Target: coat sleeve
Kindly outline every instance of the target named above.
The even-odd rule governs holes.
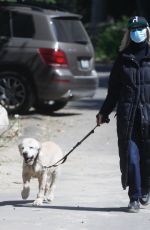
[[[108,87],[107,94],[106,98],[99,112],[101,114],[105,117],[109,117],[107,116],[112,112],[116,105],[119,99],[119,97],[121,89],[121,78],[119,68],[120,70],[120,64],[119,57],[118,57],[114,64],[112,69],[110,75],[108,83]]]

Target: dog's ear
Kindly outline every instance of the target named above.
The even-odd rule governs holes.
[[[19,138],[18,143],[18,148],[20,153],[23,151],[21,151],[23,147],[23,141],[24,139],[23,138]]]
[[[42,151],[41,150],[41,144],[38,148],[38,152]]]
[[[18,148],[21,155],[22,144],[23,143],[19,143],[18,146]]]

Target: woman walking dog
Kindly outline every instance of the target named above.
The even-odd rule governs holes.
[[[128,212],[138,212],[140,208],[140,204],[144,205],[148,205],[150,197],[150,31],[148,21],[143,17],[135,16],[130,19],[128,23],[128,28],[124,35],[121,45],[119,54],[115,62],[110,75],[107,96],[99,112],[96,117],[98,126],[107,121],[109,115],[117,104],[117,129],[120,164],[122,185],[125,190],[128,185],[128,193],[129,199]]]

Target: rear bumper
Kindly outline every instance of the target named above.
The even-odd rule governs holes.
[[[73,76],[69,70],[67,69],[52,69],[54,70],[49,73],[49,77],[43,81],[38,81],[37,85],[38,93],[38,98],[41,100],[57,100],[68,97],[69,100],[70,96],[72,99],[76,99],[86,97],[93,97],[98,86],[98,78],[97,74],[95,70],[92,71],[90,76]]]
[[[96,71],[93,71],[91,76],[74,76],[71,87],[71,91],[73,98],[71,99],[76,99],[86,97],[93,97],[95,94],[96,90],[98,87],[98,77]]]

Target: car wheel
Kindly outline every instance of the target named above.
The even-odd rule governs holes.
[[[40,102],[42,103],[38,103],[38,105],[35,105],[35,107],[38,111],[47,112],[52,112],[62,109],[67,104],[68,100],[69,99],[61,99],[59,100],[51,100],[47,102],[44,103]]]
[[[23,75],[19,73],[11,71],[6,71],[8,72],[0,72],[0,104],[1,104],[7,109],[8,113],[12,114],[17,113],[21,114],[27,112],[29,109],[31,105],[31,92],[30,88],[25,79]]]

